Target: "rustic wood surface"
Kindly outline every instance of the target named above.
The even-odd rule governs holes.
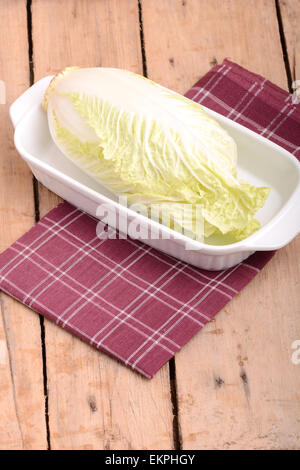
[[[43,386],[43,367],[40,322],[39,317],[31,311],[9,297],[0,292],[0,306],[1,310],[0,325],[0,448],[17,449],[46,448],[47,444],[45,424],[45,410]],[[32,176],[27,166],[18,156],[13,146],[13,130],[8,117],[8,105],[29,87],[29,71],[27,37],[26,2],[19,0],[13,4],[10,0],[0,2],[0,78],[6,83],[7,95],[7,105],[0,105],[0,221],[0,251],[7,247],[34,224],[34,206]]]
[[[292,364],[292,342],[300,338],[300,278],[299,273],[300,237],[279,251],[263,271],[167,365],[150,382],[98,352],[0,292],[0,449],[209,449],[263,449],[300,449],[300,367]],[[13,131],[8,118],[8,105],[33,82],[68,65],[121,67],[145,74],[164,85],[182,93],[212,66],[227,57],[266,77],[283,88],[292,90],[292,80],[300,79],[299,34],[300,0],[65,0],[0,0],[0,79],[7,83],[7,105],[0,105],[0,234],[0,251],[6,248],[58,202],[59,198],[34,181],[30,172],[13,148]]]

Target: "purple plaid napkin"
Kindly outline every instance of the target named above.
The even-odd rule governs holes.
[[[67,203],[62,203],[50,212],[28,232],[0,255],[0,288],[7,293],[87,342],[150,378],[192,337],[209,321],[259,272],[272,256],[273,252],[258,252],[240,264],[225,271],[213,272],[197,269],[149,247],[139,241],[116,239],[99,240],[96,235],[96,220]],[[214,68],[185,95],[239,122],[279,144],[300,158],[300,107],[293,104],[291,95],[262,78],[227,60],[221,65]]]

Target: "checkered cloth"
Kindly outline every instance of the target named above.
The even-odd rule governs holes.
[[[272,256],[273,252],[258,252],[240,264],[225,271],[213,272],[197,269],[151,248],[143,243],[129,239],[99,239],[96,235],[96,220],[67,203],[62,203],[50,212],[27,233],[0,255],[0,288],[28,306],[87,342],[150,378],[192,337],[208,322],[259,272]],[[214,68],[187,93],[188,97],[209,107],[239,122],[278,143],[300,158],[300,111],[290,95],[261,77],[257,76],[226,60],[222,65]]]
[[[295,96],[288,93],[261,76],[253,73],[226,59],[221,66],[217,66],[212,69],[189,90],[185,96],[245,126],[281,146],[300,159],[300,100]]]

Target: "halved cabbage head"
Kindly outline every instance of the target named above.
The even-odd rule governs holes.
[[[66,69],[54,78],[46,91],[43,104],[47,111],[50,131],[53,139],[62,152],[84,171],[116,194],[127,196],[130,203],[159,204],[170,212],[174,228],[178,230],[188,228],[194,238],[193,225],[194,210],[189,210],[190,220],[183,222],[177,214],[178,203],[193,206],[202,205],[205,237],[217,234],[224,235],[232,241],[243,239],[259,228],[259,222],[254,219],[255,212],[262,207],[269,193],[269,189],[265,187],[255,187],[237,178],[236,170],[237,158],[236,144],[226,131],[196,103],[137,74],[115,68],[94,68],[82,69],[74,67]],[[189,227],[179,227],[184,223]]]

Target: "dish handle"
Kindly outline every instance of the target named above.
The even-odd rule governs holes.
[[[254,234],[246,245],[247,249],[251,249],[257,251],[269,251],[279,249],[287,244],[300,233],[300,197],[294,199],[293,204],[280,216],[280,223],[275,224],[271,223],[267,230],[260,233]]]
[[[44,94],[50,82],[53,77],[51,75],[40,80],[23,93],[10,107],[9,114],[14,127],[16,128],[17,125],[32,107],[35,104],[42,101]]]

